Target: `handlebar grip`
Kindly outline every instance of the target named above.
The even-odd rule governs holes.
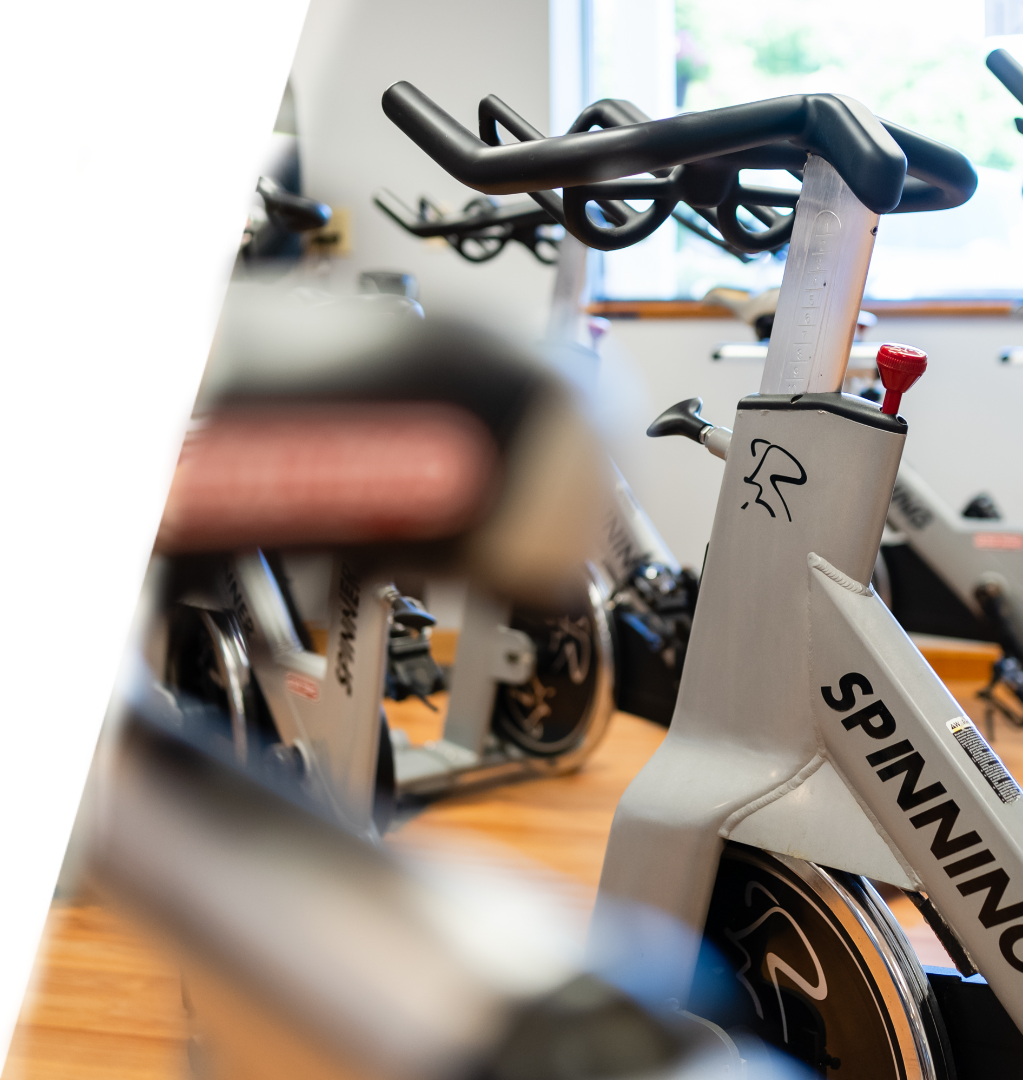
[[[435,224],[425,219],[418,217],[403,203],[387,189],[381,189],[372,196],[373,203],[406,231],[418,237],[425,238],[431,238],[443,234],[443,230],[438,230]]]
[[[942,144],[888,121],[880,120],[883,126],[907,155],[908,174],[900,201],[893,213],[939,210],[960,205],[969,199],[976,190],[978,178],[973,166],[966,157]]]
[[[1023,67],[1004,49],[995,49],[986,57],[986,65],[1005,87],[1019,102],[1023,104]]]
[[[567,133],[586,132],[595,125],[605,128],[641,123],[649,123],[652,119],[630,101],[623,99],[602,99],[583,109]]]

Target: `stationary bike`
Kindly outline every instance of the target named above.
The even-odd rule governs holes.
[[[817,1076],[972,1077],[995,1056],[1001,1070],[1018,1069],[1023,1018],[1023,793],[869,585],[908,427],[897,411],[902,394],[925,370],[926,356],[907,346],[886,346],[877,357],[888,388],[883,406],[840,393],[880,214],[942,209],[966,202],[976,188],[976,174],[962,155],[873,115],[857,101],[833,95],[798,95],[640,124],[625,124],[604,102],[589,106],[563,138],[547,140],[495,96],[481,101],[479,140],[412,85],[397,82],[384,93],[383,108],[392,121],[453,175],[483,192],[527,192],[581,240],[606,251],[636,243],[666,220],[679,200],[716,208],[720,233],[751,252],[788,237],[789,251],[761,392],[741,400],[732,431],[705,420],[698,399],[683,401],[654,421],[650,435],[683,434],[727,461],[675,716],[664,742],[622,797],[612,827],[591,932],[594,951],[628,955],[639,973],[661,973],[653,993],[727,1026],[737,1023],[797,1055]],[[962,972],[925,974],[869,877],[901,887],[915,896]],[[745,182],[740,170],[786,168],[803,181],[794,212],[753,233],[736,217],[738,206],[784,208],[787,195]],[[714,980],[742,986],[748,1006],[735,1016],[715,1007]],[[623,900],[647,905],[649,920],[616,918]],[[725,958],[700,968],[703,934]],[[521,142],[502,144],[497,122]],[[651,201],[638,212],[624,200]]]
[[[912,467],[902,460],[899,467],[872,584],[908,631],[996,642],[1006,655],[994,665],[991,682],[979,692],[986,704],[990,731],[995,712],[1016,726],[1023,726],[1023,525],[1004,521],[991,496],[979,493],[957,514]],[[714,290],[707,298],[722,302],[757,330],[760,342],[721,345],[714,357],[766,361],[778,297],[776,289],[752,298],[733,290]],[[850,360],[859,377],[846,379],[847,388],[871,400],[879,400],[877,363],[878,344],[858,341],[851,347]]]
[[[694,569],[680,565],[615,466],[615,505],[608,513],[600,550],[595,556],[612,628],[615,666],[615,698],[618,708],[667,726],[674,707],[698,594],[698,577]],[[460,213],[444,215],[427,197],[420,198],[416,214],[385,189],[374,196],[375,204],[410,234],[422,238],[443,237],[458,254],[478,264],[493,259],[512,241],[527,247],[541,264],[558,266],[547,330],[541,349],[552,364],[574,382],[591,383],[600,361],[596,345],[604,328],[595,319],[589,325],[592,348],[579,343],[579,302],[586,283],[586,247],[570,234],[558,239],[551,231],[557,224],[547,211],[530,202],[502,205],[485,198],[472,199]],[[635,118],[647,119],[636,109]]]
[[[369,833],[387,823],[391,795],[436,794],[469,784],[564,772],[579,766],[600,740],[613,710],[609,631],[593,583],[579,575],[555,589],[543,573],[548,546],[560,543],[555,529],[543,545],[522,531],[578,499],[600,496],[592,483],[577,483],[591,439],[555,382],[511,350],[458,328],[410,319],[391,325],[380,344],[342,362],[223,390],[185,444],[158,544],[149,657],[184,716],[206,717],[218,705],[225,738],[242,764],[294,773],[345,827]],[[421,746],[390,737],[380,715],[390,624],[421,631],[433,619],[392,584],[393,569],[360,553],[355,526],[355,553],[336,544],[348,470],[359,496],[373,504],[374,459],[384,468],[396,453],[406,459],[398,474],[406,476],[408,513],[414,518],[448,481],[457,495],[492,504],[478,489],[508,490],[489,543],[509,560],[536,564],[538,574],[532,612],[535,624],[521,628],[511,619],[499,565],[490,573],[486,624],[467,634],[456,672],[443,738]],[[282,509],[329,480],[321,513],[306,512],[301,527],[252,543],[245,524],[270,496]],[[284,305],[270,313],[284,339],[301,343],[305,313]],[[368,396],[428,405],[421,419],[412,404],[395,408],[393,420],[359,412]],[[459,419],[465,400],[481,400],[484,423]],[[547,454],[561,456],[557,475],[536,476]],[[528,692],[544,678],[543,699],[530,705]],[[535,424],[529,450],[517,433]],[[366,335],[353,319],[353,338]]]

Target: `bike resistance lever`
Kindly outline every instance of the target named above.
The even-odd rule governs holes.
[[[386,115],[449,173],[468,186],[487,194],[527,193],[581,241],[600,250],[616,250],[644,239],[664,222],[681,200],[698,209],[716,209],[719,230],[728,242],[745,251],[769,250],[787,238],[793,215],[778,216],[764,232],[751,232],[736,219],[737,207],[762,208],[794,206],[798,193],[743,185],[738,177],[742,169],[786,169],[799,176],[810,152],[823,158],[835,168],[858,200],[875,213],[944,209],[965,203],[977,186],[976,174],[967,159],[954,150],[876,117],[857,101],[833,94],[797,95],[651,121],[627,102],[604,100],[586,108],[565,136],[546,138],[494,95],[481,100],[479,139],[411,84],[399,81],[386,90],[381,101]],[[598,224],[587,211],[590,202],[597,202],[608,225]],[[520,141],[511,145],[499,142],[498,122]],[[653,200],[649,209],[637,213],[625,200]]]

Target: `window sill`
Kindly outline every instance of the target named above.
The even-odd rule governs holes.
[[[883,318],[976,317],[1010,317],[1019,305],[1013,300],[950,300],[876,301],[868,300],[863,303],[863,309]],[[605,300],[592,303],[586,308],[587,314],[609,318],[644,319],[734,319],[730,310],[722,306],[689,300]]]

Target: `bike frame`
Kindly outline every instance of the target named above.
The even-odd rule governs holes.
[[[998,630],[1007,631],[1014,641],[1013,652],[1023,653],[1023,526],[989,518],[969,518],[955,513],[912,467],[901,462],[888,515],[889,524],[901,534],[905,541],[939,576],[970,611],[978,618],[990,617],[977,601],[977,587],[996,588],[1005,625]],[[759,343],[722,344],[713,352],[714,359],[764,359],[767,353],[767,345]],[[879,344],[859,342],[853,345],[850,359],[874,362]],[[882,541],[882,548],[893,544]]]
[[[996,585],[1008,611],[1010,631],[1023,643],[1023,527],[996,519],[967,518],[957,514],[945,504],[915,470],[903,463],[900,468],[888,514],[889,523],[904,535],[909,546],[921,556],[974,614],[983,619],[984,613],[977,599],[978,587]]]
[[[558,775],[578,768],[603,736],[611,715],[610,705],[592,708],[589,724],[579,741],[568,749],[542,758],[493,738],[490,726],[499,684],[524,687],[531,682],[535,668],[536,648],[529,635],[508,625],[512,620],[512,603],[470,585],[463,617],[442,738],[419,746],[394,741],[396,789],[403,794],[429,795],[472,784],[513,779],[517,777]],[[613,661],[610,627],[604,610],[605,599],[592,573],[587,588],[590,607],[597,620],[596,654],[587,661],[598,666],[593,702],[611,702]]]
[[[281,584],[266,558],[258,551],[235,555],[226,562],[215,595],[202,602],[233,612],[235,632],[227,649],[218,636],[218,664],[240,672],[224,685],[244,689],[252,675],[257,679],[283,743],[301,754],[306,781],[314,794],[350,831],[374,837],[373,813],[383,693],[394,588],[387,579],[362,575],[340,552],[331,559],[328,627],[325,655],[304,648]],[[535,646],[527,634],[509,627],[511,606],[474,587],[467,603],[467,630],[460,645],[443,737],[420,746],[392,739],[396,791],[400,794],[434,794],[470,784],[564,773],[577,767],[599,741],[610,717],[610,708],[593,707],[588,728],[570,749],[543,758],[490,738],[490,725],[498,684],[523,685],[531,679],[535,665]],[[595,702],[610,700],[611,632],[606,620],[598,621]],[[240,693],[228,693],[233,728],[241,721]],[[589,584],[593,612],[604,612],[596,584]]]
[[[615,463],[609,459],[614,483],[613,499],[606,519],[601,550],[597,553],[596,564],[605,579],[609,594],[624,585],[639,562],[657,562],[676,574],[681,572],[680,564],[636,497]],[[580,298],[586,285],[588,248],[567,232],[559,243],[559,255],[547,331],[548,343],[575,345],[580,311]],[[594,351],[594,367],[599,359]],[[578,371],[571,374],[578,380]]]
[[[279,582],[261,551],[236,555],[224,566],[218,600],[233,612],[242,637],[241,647],[265,697],[282,742],[301,753],[306,779],[314,794],[346,827],[363,836],[375,834],[372,818],[380,729],[380,710],[386,666],[391,607],[388,582],[362,578],[340,554],[332,558],[327,642],[325,655],[304,648]]]
[[[596,563],[609,593],[620,587],[641,561],[658,562],[677,575],[681,567],[613,462],[614,498],[607,517],[602,547],[596,554]],[[557,267],[546,331],[546,345],[568,349],[567,363],[560,356],[554,363],[572,383],[586,382],[595,371],[599,358],[594,350],[587,356],[576,350],[581,297],[586,285],[589,248],[567,232],[558,243]],[[448,238],[455,250],[466,257],[456,240],[473,235],[481,220],[460,215],[434,222],[419,219],[389,192],[381,191],[374,196],[374,203],[405,230],[418,237],[442,236]],[[546,213],[533,205],[514,204],[496,207],[485,218],[488,227],[511,223],[526,229],[544,222],[555,223]],[[592,360],[592,372],[581,370]]]
[[[706,444],[726,453],[726,465],[676,710],[665,741],[624,794],[614,817],[591,931],[596,947],[618,931],[618,899],[644,902],[699,930],[704,924],[723,843],[728,839],[926,892],[1017,1024],[1023,1027],[1023,807],[1020,790],[868,583],[875,563],[905,440],[906,423],[865,401],[840,394],[878,221],[823,158],[811,156],[807,163],[761,393],[740,401],[732,434],[717,428]],[[698,933],[675,940],[673,996],[686,1000],[701,941]],[[660,936],[631,943],[638,954],[663,956],[669,944]]]

